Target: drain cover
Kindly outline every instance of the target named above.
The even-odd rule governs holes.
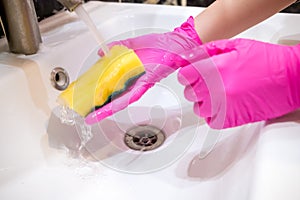
[[[162,145],[165,139],[165,135],[164,132],[156,127],[149,125],[140,125],[132,128],[127,131],[125,135],[124,140],[125,144],[130,148],[134,150],[141,151],[147,151],[155,149]]]

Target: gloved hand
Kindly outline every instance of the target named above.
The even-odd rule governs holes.
[[[122,45],[134,50],[141,61],[144,65],[146,73],[136,81],[134,85],[126,91],[126,93],[109,103],[88,115],[85,120],[87,124],[92,124],[125,108],[130,104],[136,101],[150,88],[157,82],[164,78],[177,69],[188,64],[185,60],[181,58],[180,53],[200,45],[201,41],[194,27],[194,20],[191,16],[188,20],[179,27],[174,29],[174,31],[161,34],[150,34],[134,38],[127,39],[122,41],[117,41],[110,44],[107,46],[111,47],[115,45]],[[99,51],[99,53],[102,57],[103,52]]]
[[[180,69],[178,76],[179,82],[186,86],[184,93],[187,99],[194,102],[194,110],[196,114],[204,118],[211,127],[218,129],[232,127],[248,123],[271,119],[281,116],[294,110],[300,107],[300,45],[294,46],[289,46],[279,45],[244,39],[235,39],[233,40],[224,40],[212,42],[203,45],[199,51],[204,51],[208,54],[206,58]]]

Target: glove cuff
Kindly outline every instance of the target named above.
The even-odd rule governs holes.
[[[202,45],[203,44],[198,34],[195,29],[194,20],[194,19],[191,15],[187,20],[187,21],[183,23],[180,27],[174,29],[174,32],[180,33],[181,34],[186,35],[190,38],[192,39],[200,45]]]

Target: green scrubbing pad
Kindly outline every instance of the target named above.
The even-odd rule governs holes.
[[[137,79],[141,77],[141,76],[145,74],[145,72],[142,72],[142,73],[135,76],[127,80],[125,84],[124,83],[124,87],[121,90],[113,92],[107,99],[105,103],[104,104],[100,106],[96,106],[91,112],[100,108],[104,106],[112,101],[112,99],[116,98],[122,94],[135,83]]]

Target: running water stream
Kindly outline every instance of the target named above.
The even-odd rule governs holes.
[[[109,52],[109,49],[105,43],[104,44],[104,39],[93,22],[86,10],[84,8],[82,4],[78,6],[74,11],[86,25],[90,31],[93,35],[100,47],[106,56]]]
[[[91,129],[91,126],[86,124],[84,121],[84,119],[75,112],[67,107],[68,106],[61,106],[60,113],[60,117],[61,123],[67,124],[67,125],[79,127],[79,131],[77,128],[79,135],[81,139],[81,147],[82,149],[85,145],[93,136]],[[84,8],[82,4],[81,4],[74,10],[75,12],[78,16],[86,25],[96,40],[98,44],[106,56],[109,52],[108,46],[104,43],[104,39],[93,22],[86,10]]]

